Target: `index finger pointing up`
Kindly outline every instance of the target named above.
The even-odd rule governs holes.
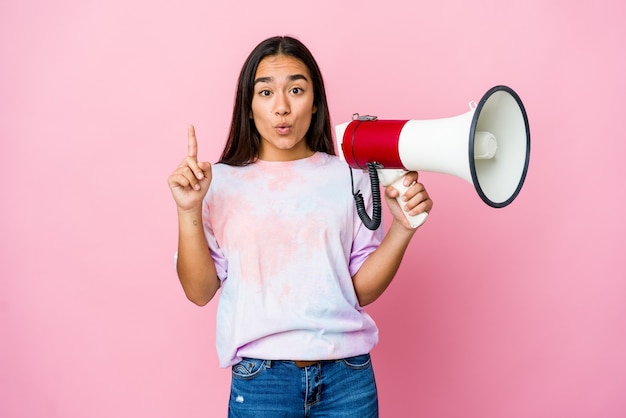
[[[188,128],[188,156],[191,157],[196,158],[197,156],[197,140],[195,134],[195,129],[193,125],[189,125]]]

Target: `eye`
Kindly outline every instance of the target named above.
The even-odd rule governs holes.
[[[263,97],[267,97],[271,95],[271,92],[268,90],[261,90],[258,94]]]
[[[301,94],[303,91],[303,89],[299,87],[295,87],[291,89],[291,93],[295,94],[296,95]]]

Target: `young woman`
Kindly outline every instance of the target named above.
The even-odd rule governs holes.
[[[352,190],[361,190],[366,200],[371,202],[369,177],[359,170],[352,172],[334,153],[328,107],[321,73],[309,50],[298,40],[288,37],[274,37],[261,42],[248,57],[240,73],[230,133],[218,165],[197,161],[197,140],[192,125],[188,130],[188,155],[168,180],[178,211],[179,233],[177,271],[186,296],[197,305],[206,305],[221,287],[218,306],[216,344],[221,367],[232,367],[232,378],[229,417],[333,416],[362,418],[378,416],[377,392],[369,353],[379,339],[375,322],[362,308],[377,299],[391,282],[414,232],[397,202],[398,191],[390,187],[384,192],[393,220],[386,234],[382,227],[374,232],[364,227],[356,212]],[[432,209],[432,202],[414,171],[406,175],[405,185],[410,186],[402,198],[412,215]]]

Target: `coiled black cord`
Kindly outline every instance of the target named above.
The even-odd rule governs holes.
[[[382,208],[378,174],[377,169],[381,166],[377,163],[368,162],[367,164],[372,190],[372,200],[373,204],[372,217],[369,216],[365,208],[364,200],[360,190],[355,192],[354,189],[354,182],[351,168],[350,170],[352,185],[352,193],[355,201],[357,212],[364,225],[371,230],[375,230],[380,226],[382,218]]]

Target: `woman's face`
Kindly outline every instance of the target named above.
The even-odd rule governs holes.
[[[251,116],[261,137],[261,141],[259,149],[259,159],[270,161],[285,161],[301,159],[311,156],[314,152],[308,147],[305,137],[310,125],[312,116],[317,110],[314,104],[314,94],[312,81],[307,67],[302,61],[286,55],[267,56],[259,63],[255,76]]]

